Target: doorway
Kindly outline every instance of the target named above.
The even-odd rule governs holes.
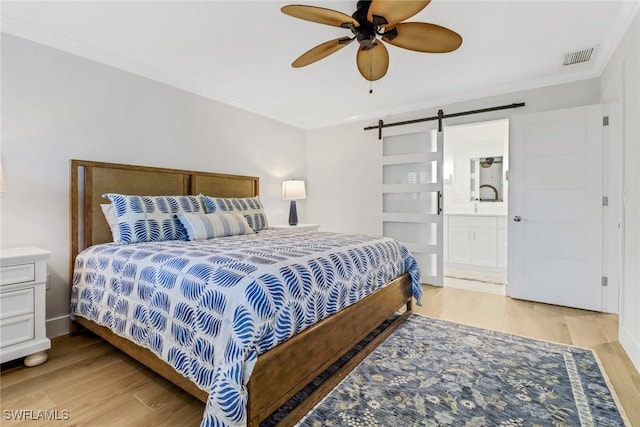
[[[444,127],[443,160],[444,214],[443,223],[444,245],[444,286],[506,295],[508,240],[507,228],[508,202],[509,141],[509,119],[503,119],[448,127]]]

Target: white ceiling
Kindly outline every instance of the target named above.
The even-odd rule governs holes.
[[[355,43],[320,61],[300,69],[292,69],[291,62],[305,51],[325,41],[350,34],[347,30],[296,19],[281,13],[280,8],[289,2],[263,1],[144,1],[2,2],[2,31],[32,40],[114,66],[305,129],[316,128],[365,118],[369,119],[486,96],[599,76],[638,8],[638,0],[570,1],[511,0],[505,1],[470,0],[434,0],[410,21],[430,22],[450,28],[462,35],[464,44],[456,51],[448,54],[431,54],[408,51],[388,45],[390,65],[387,75],[371,85],[358,74],[355,59],[357,47]],[[590,62],[563,67],[562,62],[566,53],[591,47],[597,48]],[[356,1],[302,1],[302,3],[334,9],[351,15],[356,7]]]

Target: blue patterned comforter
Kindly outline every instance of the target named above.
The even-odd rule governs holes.
[[[419,301],[422,291],[417,263],[404,246],[393,239],[320,232],[292,232],[264,231],[257,234],[219,238],[197,242],[173,241],[121,245],[112,243],[91,246],[76,258],[70,312],[91,320],[152,351],[209,394],[202,426],[246,425],[246,385],[258,356],[311,325],[372,293],[403,273],[410,273],[414,297]]]

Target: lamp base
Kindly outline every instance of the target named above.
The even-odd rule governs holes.
[[[298,222],[297,211],[296,201],[291,199],[289,216],[289,220],[288,222],[290,226],[296,226]]]

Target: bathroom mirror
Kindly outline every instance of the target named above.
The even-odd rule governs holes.
[[[489,156],[485,157],[479,157],[471,158],[470,171],[470,200],[473,202],[502,202],[504,197],[503,180],[503,156]]]

